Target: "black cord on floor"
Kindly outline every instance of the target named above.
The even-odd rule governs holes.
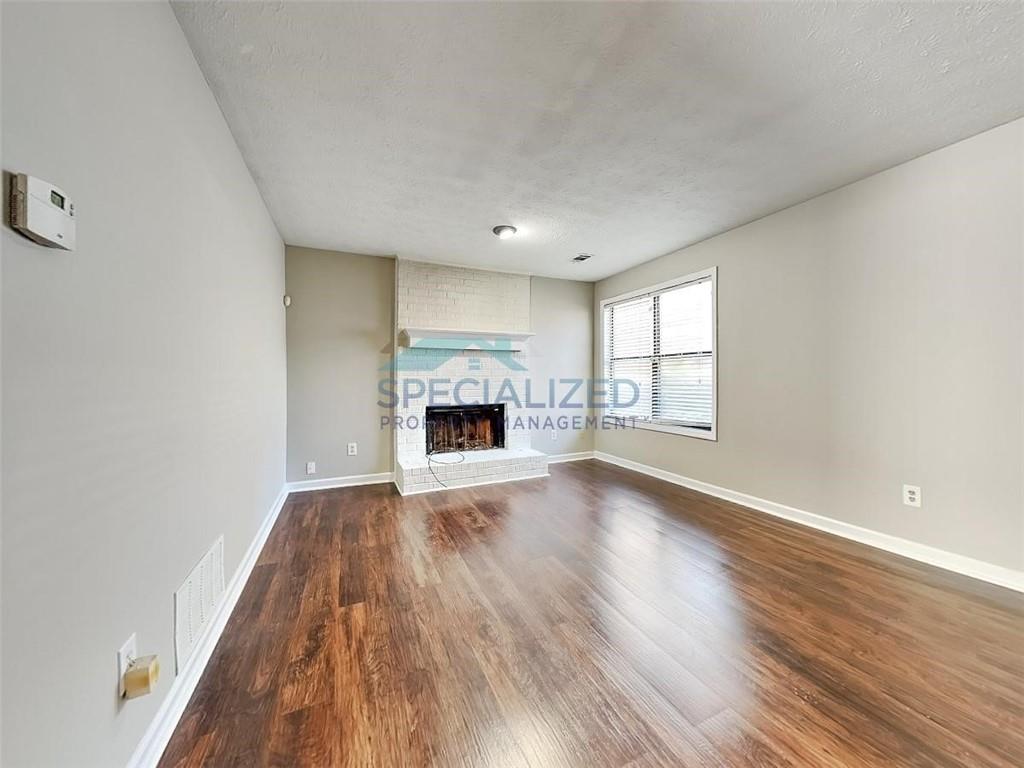
[[[433,468],[432,464],[435,463],[442,466],[454,465],[462,463],[465,461],[465,456],[462,452],[454,451],[459,457],[459,461],[438,461],[434,459],[432,454],[427,454],[428,468],[436,481],[441,487],[447,489],[448,487],[437,476]]]

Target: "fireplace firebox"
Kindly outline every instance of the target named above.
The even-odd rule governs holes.
[[[466,406],[427,406],[425,419],[426,454],[505,448],[505,404],[497,404]]]

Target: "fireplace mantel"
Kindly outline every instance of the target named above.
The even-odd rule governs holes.
[[[429,349],[465,349],[474,347],[514,351],[524,350],[527,340],[535,334],[531,332],[520,332],[406,327],[401,329],[398,334],[398,342],[399,346]]]

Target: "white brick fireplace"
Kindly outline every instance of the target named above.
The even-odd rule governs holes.
[[[530,277],[400,260],[396,269],[395,391],[401,399],[393,411],[395,446],[395,481],[400,493],[407,494],[462,486],[547,476],[547,455],[531,449],[526,410],[515,404],[512,392],[522,401],[528,370],[530,323]],[[427,406],[494,403],[504,401],[506,421],[504,447],[427,455],[425,420]]]

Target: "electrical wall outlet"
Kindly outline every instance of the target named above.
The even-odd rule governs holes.
[[[921,507],[921,490],[919,486],[908,485],[904,484],[903,487],[903,503],[908,506],[915,507]]]
[[[358,451],[358,446],[356,442],[351,442],[347,444],[347,452],[348,456],[356,456]]]
[[[553,441],[557,441],[558,437],[558,435],[557,430],[553,429],[551,431],[551,440]]]
[[[125,693],[124,681],[125,675],[132,661],[137,658],[137,640],[136,635],[134,632],[125,642],[118,651],[117,656],[118,680],[118,690],[119,696],[124,697]]]
[[[313,460],[306,463],[306,475],[312,475],[316,473],[316,464]]]

